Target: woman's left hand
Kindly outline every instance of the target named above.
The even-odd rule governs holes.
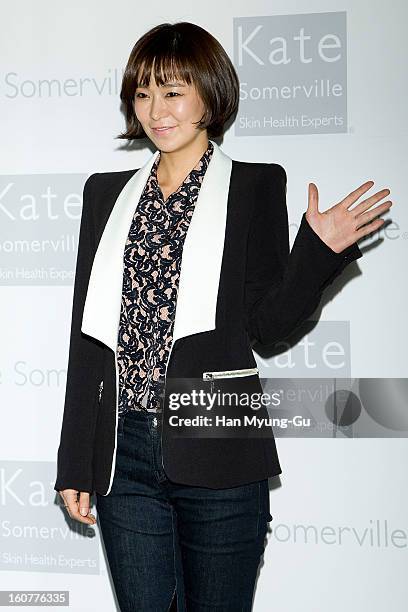
[[[390,189],[383,189],[361,202],[351,210],[347,209],[375,184],[369,180],[350,193],[342,200],[324,212],[318,212],[318,189],[314,183],[309,183],[308,200],[308,206],[305,216],[310,226],[333,251],[339,253],[363,237],[375,231],[382,226],[385,220],[380,218],[375,220],[375,217],[388,211],[392,205],[391,201],[385,202],[368,211],[372,206],[390,193]]]

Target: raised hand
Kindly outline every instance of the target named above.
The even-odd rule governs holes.
[[[96,517],[89,512],[90,500],[90,494],[87,492],[79,492],[73,489],[66,489],[59,492],[60,495],[64,501],[64,503],[70,517],[80,522],[88,524],[96,524]],[[84,514],[80,514],[82,509]],[[79,501],[78,498],[78,492],[79,494]]]
[[[333,251],[339,253],[363,237],[375,231],[382,226],[385,220],[381,218],[374,219],[379,215],[388,211],[392,205],[392,201],[386,201],[370,210],[373,205],[381,200],[390,193],[390,189],[384,189],[365,199],[352,209],[348,210],[351,205],[355,202],[374,185],[374,181],[368,181],[350,193],[342,200],[324,212],[318,212],[318,189],[314,183],[309,183],[308,198],[308,206],[305,216],[310,226]]]

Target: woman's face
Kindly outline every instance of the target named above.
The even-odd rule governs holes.
[[[207,130],[198,129],[193,123],[200,120],[205,111],[204,105],[194,86],[178,81],[173,81],[161,86],[157,85],[151,72],[149,87],[137,87],[134,99],[134,110],[146,134],[157,148],[166,152],[175,150],[190,143],[197,138],[207,138]],[[168,127],[160,132],[154,128]]]

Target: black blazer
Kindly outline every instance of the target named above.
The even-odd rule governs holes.
[[[226,377],[215,380],[216,388],[261,393],[262,389],[251,345],[252,340],[268,346],[289,336],[318,306],[323,291],[350,262],[363,256],[356,243],[339,254],[330,249],[310,227],[304,213],[291,252],[286,201],[286,171],[276,163],[234,161],[213,141],[214,151],[202,183],[184,245],[172,345],[167,365],[162,436],[163,467],[169,479],[178,483],[216,488],[230,487],[259,480],[282,473],[272,429],[261,437],[238,437],[227,432],[221,437],[183,437],[173,435],[168,420],[170,391],[185,391],[192,381],[208,385],[205,372],[227,372]],[[85,183],[76,267],[65,400],[54,490],[70,488],[107,495],[111,491],[116,461],[118,412],[116,347],[123,277],[123,250],[134,211],[158,151],[140,169],[92,174]],[[257,416],[269,416],[263,407]]]

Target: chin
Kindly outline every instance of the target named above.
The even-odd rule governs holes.
[[[192,144],[197,140],[198,136],[195,132],[191,134],[187,135],[181,135],[179,134],[177,138],[175,138],[170,143],[170,139],[167,144],[168,146],[173,145],[173,147],[176,146],[179,148],[185,146],[191,145]]]

